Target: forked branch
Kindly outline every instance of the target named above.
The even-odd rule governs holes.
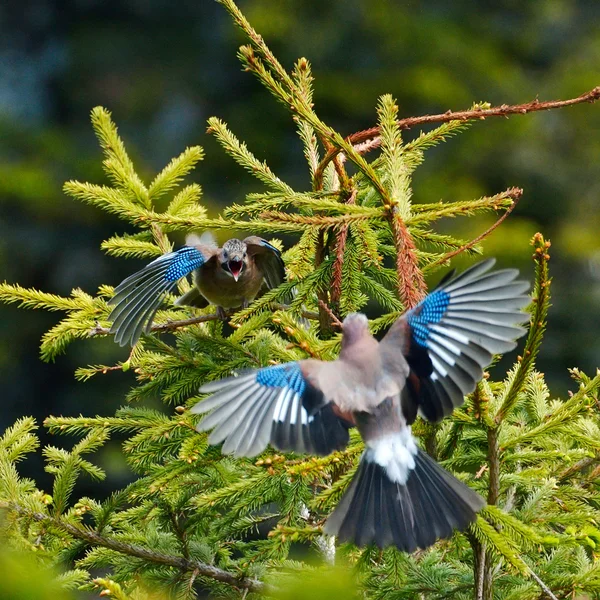
[[[557,109],[584,103],[593,103],[600,99],[600,85],[575,98],[564,100],[558,100],[542,102],[537,99],[527,103],[512,105],[503,104],[499,106],[486,109],[478,108],[454,112],[450,110],[439,114],[410,117],[398,120],[398,126],[404,130],[421,125],[443,123],[456,120],[460,121],[483,120],[489,117],[507,117],[512,115],[527,114],[533,112]],[[354,146],[356,151],[362,154],[377,148],[380,144],[380,127],[374,127],[348,135],[346,140]],[[320,181],[328,164],[341,152],[341,148],[331,148],[325,155],[315,172],[315,179]]]

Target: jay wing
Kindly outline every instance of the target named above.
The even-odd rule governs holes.
[[[211,397],[198,403],[191,409],[191,413],[202,414],[212,410],[197,426],[197,430],[202,432],[214,428],[208,439],[209,444],[223,443],[222,452],[240,456],[254,456],[264,450],[269,443],[281,451],[291,451],[325,455],[345,447],[349,439],[348,429],[352,424],[341,416],[333,403],[326,399],[322,391],[312,383],[314,374],[332,368],[333,363],[305,360],[245,372],[238,377],[232,377],[205,385],[200,389],[200,393],[214,393]]]
[[[164,296],[176,286],[178,280],[206,264],[211,258],[211,253],[209,248],[186,246],[178,250],[164,255],[151,262],[141,270],[128,277],[115,288],[115,294],[108,303],[114,306],[109,317],[113,322],[110,332],[115,334],[115,341],[122,346],[129,344],[134,345],[143,332],[148,333],[154,316],[163,300]]]
[[[488,273],[493,264],[492,260],[476,265],[455,278],[448,277],[416,307],[397,320],[379,345],[370,333],[368,320],[363,314],[350,314],[344,319],[340,357],[336,361],[323,362],[310,359],[257,370],[204,386],[200,391],[215,394],[193,407],[192,413],[212,412],[197,425],[200,432],[214,427],[208,443],[224,442],[222,451],[250,457],[264,449],[269,442],[279,449],[325,454],[348,445],[348,429],[355,424],[366,446],[352,481],[326,523],[324,531],[361,546],[373,543],[383,548],[391,544],[406,552],[432,545],[437,539],[449,537],[454,529],[464,530],[485,504],[483,499],[426,455],[416,444],[410,427],[419,409],[429,420],[439,420],[463,402],[464,395],[472,391],[495,353],[511,350],[525,330],[518,325],[528,319],[521,310],[528,302],[527,283],[516,280],[517,271],[507,270]]]
[[[463,403],[465,395],[473,391],[485,368],[491,363],[493,355],[510,351],[516,346],[516,340],[525,334],[526,330],[519,326],[530,318],[522,309],[531,301],[525,293],[529,287],[528,282],[517,280],[518,270],[508,269],[487,273],[495,261],[488,260],[479,263],[452,279],[447,278],[419,304],[395,323],[381,342],[382,349],[390,361],[395,349],[401,348],[411,369],[403,396],[402,406],[409,423],[413,422],[418,409],[429,421],[438,421]]]
[[[285,266],[279,250],[264,239],[257,236],[249,236],[242,241],[247,247],[248,255],[253,258],[259,270],[263,273],[264,279],[268,289],[273,289],[277,287],[285,281]]]

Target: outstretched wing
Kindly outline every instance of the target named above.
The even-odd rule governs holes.
[[[325,455],[345,447],[349,439],[348,429],[353,425],[338,413],[334,404],[327,400],[321,390],[313,384],[311,375],[331,367],[332,363],[306,360],[249,371],[239,376],[205,384],[200,390],[201,394],[215,392],[212,396],[198,403],[191,409],[193,413],[202,414],[213,410],[197,426],[197,431],[205,431],[214,428],[208,440],[211,445],[223,442],[222,452],[242,456],[253,456],[263,451],[269,442],[279,450]]]
[[[414,420],[418,408],[429,421],[438,421],[464,402],[464,396],[474,390],[476,383],[483,377],[483,370],[491,363],[493,355],[508,352],[516,346],[516,340],[527,331],[518,325],[528,321],[528,315],[521,310],[530,302],[525,292],[530,288],[528,282],[516,280],[519,273],[514,269],[499,270],[488,273],[496,261],[488,260],[477,264],[452,279],[446,279],[420,303],[397,321],[383,339],[380,347],[385,359],[391,362],[395,352],[401,349],[410,367],[410,371],[403,396],[403,409],[409,421]]]
[[[167,292],[174,288],[178,280],[204,265],[213,256],[216,249],[206,246],[185,246],[178,250],[161,256],[136,273],[128,277],[115,288],[115,294],[109,302],[114,307],[109,317],[113,322],[110,331],[115,334],[115,341],[123,346],[129,343],[133,345],[137,342],[142,332],[148,333],[154,316]]]
[[[285,267],[279,250],[275,247],[265,240],[257,236],[250,236],[243,241],[247,248],[248,254],[252,257],[263,276],[268,288],[273,289],[277,287],[285,281]]]

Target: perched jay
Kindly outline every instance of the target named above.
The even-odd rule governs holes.
[[[219,318],[225,318],[225,309],[245,307],[258,295],[263,286],[269,289],[275,288],[285,280],[284,264],[279,250],[260,237],[251,236],[243,240],[229,239],[220,249],[212,239],[191,235],[186,238],[186,246],[157,258],[141,270],[127,278],[115,288],[115,294],[109,303],[115,305],[109,317],[113,322],[110,332],[115,334],[115,341],[123,346],[129,343],[134,346],[142,332],[148,333],[154,316],[167,292],[171,291],[180,279],[192,273],[194,287],[178,299],[174,304],[203,308],[211,304],[216,305]]]
[[[472,392],[495,354],[511,351],[526,330],[518,326],[529,318],[521,309],[528,304],[528,283],[516,280],[518,270],[489,271],[495,262],[487,259],[452,279],[448,276],[421,303],[397,320],[380,343],[369,333],[367,317],[356,312],[344,318],[340,357],[330,362],[308,359],[254,370],[203,386],[200,392],[214,394],[191,408],[194,413],[212,412],[197,425],[198,432],[214,428],[207,441],[212,444],[223,442],[222,452],[251,457],[264,450],[268,443],[280,450],[325,455],[344,448],[349,440],[349,428],[356,425],[366,445],[352,483],[325,524],[325,532],[361,546],[374,543],[382,548],[391,545],[408,552],[427,547],[440,538],[449,537],[454,529],[464,530],[485,504],[482,498],[440,466],[417,446],[410,430],[418,412],[428,421],[439,421],[463,403],[465,394]]]

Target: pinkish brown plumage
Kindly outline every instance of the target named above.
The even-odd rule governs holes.
[[[360,545],[375,543],[382,548],[391,544],[406,552],[425,547],[470,524],[485,501],[420,450],[410,431],[417,413],[434,422],[450,414],[476,386],[493,355],[511,350],[525,330],[517,325],[528,319],[522,309],[528,302],[526,282],[516,280],[517,270],[490,271],[494,261],[483,261],[452,279],[445,278],[424,300],[396,321],[380,343],[371,335],[365,315],[351,314],[344,318],[341,351],[337,360],[326,362],[310,359],[251,371],[203,386],[201,392],[214,394],[193,407],[192,413],[208,413],[196,428],[200,431],[213,430],[208,439],[210,444],[223,443],[222,452],[242,456],[254,456],[272,444],[276,449],[325,455],[347,446],[350,427],[357,426],[366,448],[350,486],[327,521],[324,531]]]

